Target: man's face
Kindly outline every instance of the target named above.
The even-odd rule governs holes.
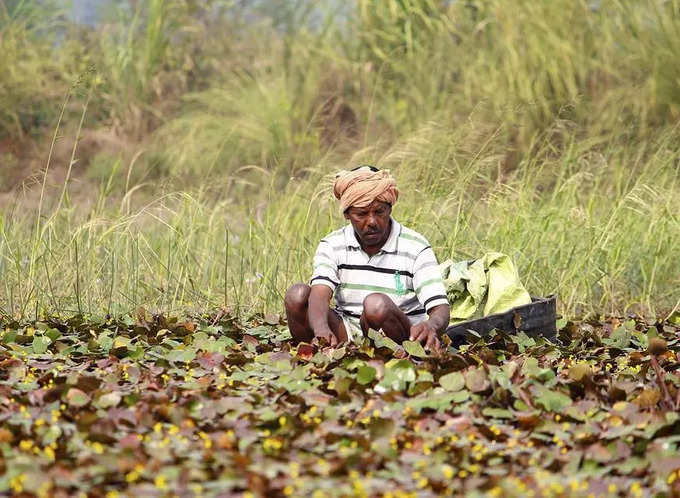
[[[382,247],[388,238],[391,229],[390,225],[391,205],[387,203],[375,200],[369,206],[361,208],[357,207],[351,207],[345,211],[344,215],[351,223],[361,245],[365,247]]]

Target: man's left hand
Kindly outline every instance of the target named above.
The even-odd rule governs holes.
[[[436,351],[440,348],[440,343],[437,332],[434,326],[427,321],[423,321],[410,327],[410,335],[409,340],[413,341],[417,341],[424,345],[424,348],[432,351]]]

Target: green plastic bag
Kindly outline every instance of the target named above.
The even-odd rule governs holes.
[[[450,322],[455,323],[466,320],[480,318],[491,314],[504,312],[514,307],[530,303],[531,297],[522,284],[515,266],[509,256],[498,252],[489,252],[477,260],[455,262],[448,260],[439,265],[444,280],[451,309]]]

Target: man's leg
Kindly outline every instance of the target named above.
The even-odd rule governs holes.
[[[411,325],[408,318],[387,295],[380,293],[372,293],[365,298],[363,304],[363,311],[360,321],[362,329],[365,336],[370,328],[377,330],[382,330],[390,338],[398,343],[409,339],[410,329]]]
[[[308,303],[311,287],[303,283],[296,283],[291,286],[286,293],[284,301],[288,326],[292,336],[293,342],[311,342],[314,337],[313,331],[309,325],[308,316]],[[342,320],[335,311],[328,309],[328,321],[329,327],[339,342],[347,342],[347,334]]]

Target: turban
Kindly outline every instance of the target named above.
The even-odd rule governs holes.
[[[345,211],[350,207],[366,207],[376,200],[388,203],[392,205],[398,200],[398,190],[394,179],[387,170],[380,170],[370,167],[360,167],[350,171],[342,171],[337,174],[334,185],[334,195],[340,201],[341,211]]]

